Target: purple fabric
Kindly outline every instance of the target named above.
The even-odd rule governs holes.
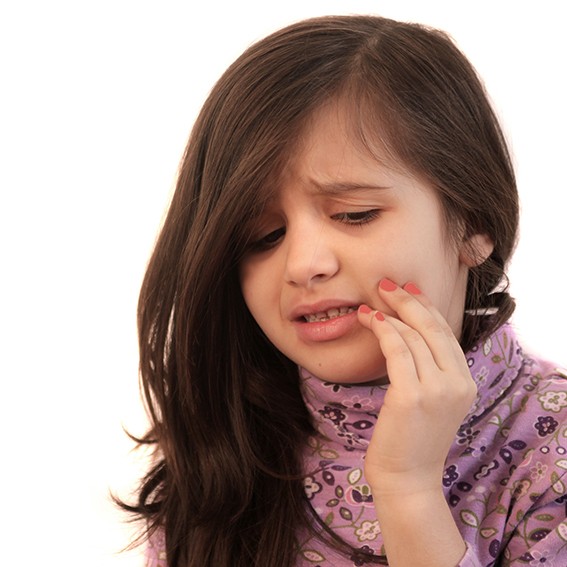
[[[448,457],[442,483],[455,520],[467,544],[467,553],[460,563],[462,567],[501,565],[529,565],[567,567],[566,475],[567,469],[567,379],[552,365],[523,354],[510,325],[504,325],[490,338],[467,354],[470,371],[478,386],[478,397],[457,435]],[[384,553],[379,524],[375,516],[371,492],[363,473],[364,457],[387,387],[339,385],[323,382],[302,369],[303,395],[320,435],[310,440],[306,458],[306,492],[316,512],[331,529],[354,547],[380,554]],[[355,560],[342,557],[314,538],[302,542],[299,566],[358,566]]]
[[[467,550],[458,567],[523,566],[567,567],[567,380],[565,375],[551,364],[523,354],[510,325],[505,325],[485,342],[467,353],[470,371],[478,386],[478,397],[457,435],[448,457],[442,483],[455,520],[467,544]],[[312,506],[328,527],[351,545],[380,555],[384,553],[379,524],[375,516],[371,492],[362,474],[364,457],[387,387],[338,385],[324,382],[301,369],[303,395],[319,435],[310,439],[305,455],[305,490]],[[300,546],[297,567],[348,567],[361,565],[359,560],[340,554],[318,539],[300,534]],[[160,534],[147,547],[148,567],[166,567],[163,541]]]

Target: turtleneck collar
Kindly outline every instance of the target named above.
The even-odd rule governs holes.
[[[306,405],[312,416],[316,429],[331,443],[336,443],[350,451],[361,450],[366,451],[375,424],[387,391],[388,385],[340,384],[322,381],[303,368],[299,370],[302,378],[301,387]],[[467,425],[486,412],[505,392],[520,372],[523,362],[522,352],[511,325],[505,324],[489,337],[471,349],[466,355],[471,374],[477,385],[478,391],[477,397],[464,421]]]

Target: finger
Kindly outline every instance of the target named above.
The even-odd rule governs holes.
[[[363,325],[372,331],[378,340],[383,354],[386,360],[387,371],[390,383],[403,387],[417,388],[420,372],[429,371],[436,367],[432,356],[423,340],[418,337],[413,337],[407,341],[400,332],[405,326],[394,318],[386,316],[363,305],[359,309],[359,319]],[[415,331],[409,330],[416,335]]]
[[[436,307],[426,295],[422,293],[418,286],[412,282],[409,282],[404,285],[402,289],[409,293],[429,311],[441,326],[445,328],[450,345],[451,344],[457,364],[468,372],[468,366],[465,355],[459,342],[453,331],[448,324],[446,320]]]
[[[379,341],[381,349],[385,357],[388,377],[391,384],[398,392],[397,400],[405,406],[416,401],[416,395],[423,402],[425,398],[421,398],[424,392],[429,392],[429,399],[434,401],[440,399],[459,405],[463,399],[468,410],[476,390],[466,363],[464,369],[452,369],[446,372],[439,369],[429,347],[421,335],[398,319],[372,310],[364,305],[359,308],[359,319],[363,325],[372,330]],[[420,385],[427,386],[426,390],[421,389]]]
[[[443,370],[449,370],[459,366],[456,347],[458,348],[462,357],[462,351],[449,325],[430,302],[421,294],[411,293],[401,288],[389,279],[383,279],[379,285],[379,292],[381,297],[389,307],[395,311],[403,323],[415,330],[421,335],[427,344],[439,368]],[[422,296],[421,301],[416,298]],[[413,283],[415,287],[414,291],[418,289]]]
[[[384,317],[380,312],[375,312],[371,318],[370,326],[379,341],[382,352],[386,360],[386,368],[390,384],[404,388],[415,390],[419,383],[419,376],[412,352],[407,345],[391,322]]]
[[[416,330],[410,327],[395,317],[388,316],[384,316],[386,322],[390,324],[397,333],[411,354],[418,376],[421,381],[430,376],[437,375],[440,373],[440,369],[433,355],[429,346],[420,333]]]

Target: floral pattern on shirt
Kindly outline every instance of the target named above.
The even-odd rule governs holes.
[[[504,325],[493,336],[466,354],[471,373],[478,387],[478,396],[457,434],[446,463],[442,483],[451,511],[467,545],[467,551],[459,567],[567,567],[567,375],[549,363],[524,354],[510,325]],[[304,488],[307,500],[325,524],[354,548],[383,557],[385,552],[379,523],[376,518],[371,490],[364,477],[364,456],[388,386],[334,385],[320,380],[301,368],[303,397],[319,433],[309,440],[306,448]],[[317,538],[300,533],[297,567],[360,567],[366,563],[357,555],[340,553]],[[163,533],[153,536],[147,549],[147,567],[166,567]]]
[[[474,567],[544,565],[567,566],[567,379],[550,364],[524,354],[510,325],[504,325],[493,336],[466,354],[471,373],[478,387],[478,396],[457,434],[446,463],[442,483],[451,511],[467,545],[467,553],[460,565]],[[379,556],[384,554],[380,528],[375,516],[371,491],[363,476],[364,457],[387,387],[327,384],[302,369],[304,398],[319,433],[309,444],[306,454],[306,469],[322,489],[309,500],[327,526],[355,548],[363,548]],[[314,538],[308,538],[301,542],[298,566],[347,567],[360,564],[360,560],[342,555]]]

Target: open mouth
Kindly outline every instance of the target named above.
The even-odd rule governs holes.
[[[343,306],[345,307],[333,308],[329,309],[329,310],[316,313],[303,315],[301,319],[309,323],[319,322],[323,322],[343,316],[356,311],[358,308],[358,306]]]

